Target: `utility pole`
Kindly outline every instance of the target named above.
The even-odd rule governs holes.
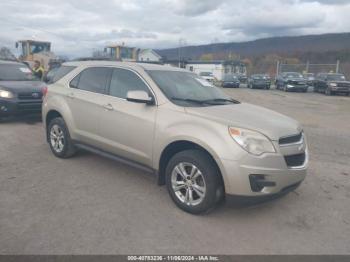
[[[309,73],[309,65],[310,65],[309,61],[307,61],[306,68],[306,73]]]
[[[341,61],[337,60],[336,69],[336,73],[339,73],[340,62]]]
[[[180,38],[179,40],[178,55],[178,67],[181,68],[181,49],[182,45],[185,45],[186,44],[186,40],[184,38]]]
[[[276,76],[280,75],[279,74],[280,66],[280,62],[278,59],[276,67]]]

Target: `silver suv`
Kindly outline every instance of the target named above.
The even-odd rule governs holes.
[[[237,195],[251,197],[275,195],[287,192],[297,187],[305,178],[308,161],[308,153],[305,135],[300,125],[295,120],[270,110],[234,100],[207,81],[193,73],[173,67],[148,64],[96,61],[64,63],[62,69],[65,73],[44,92],[43,109],[43,120],[47,135],[47,140],[54,155],[61,158],[71,157],[79,149],[89,150],[157,174],[159,185],[166,184],[170,195],[177,206],[190,213],[201,213],[212,209],[227,195]]]

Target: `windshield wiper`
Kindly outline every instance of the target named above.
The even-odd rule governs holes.
[[[206,101],[191,99],[183,98],[171,97],[171,100],[184,101],[184,102],[195,103],[202,105],[202,104],[206,103]]]
[[[227,102],[235,104],[239,104],[240,102],[236,100],[230,99],[221,98],[217,98],[215,99],[211,99],[203,101],[203,103],[218,104],[218,103],[221,104],[223,104],[219,102],[225,102],[223,103]]]

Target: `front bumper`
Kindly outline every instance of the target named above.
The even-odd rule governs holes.
[[[331,89],[329,89],[333,92],[342,93],[349,93],[350,91],[350,87],[344,87],[339,86],[335,87],[331,87]]]
[[[41,99],[32,99],[24,100],[15,98],[13,99],[0,99],[0,116],[3,117],[18,115],[31,114],[37,114],[41,113],[42,101]]]
[[[284,148],[284,153],[280,152],[269,154],[264,154],[261,156],[255,156],[247,153],[242,159],[236,161],[234,160],[225,160],[221,159],[220,163],[222,173],[224,178],[226,194],[244,196],[265,196],[277,194],[280,194],[287,191],[294,186],[300,184],[305,178],[307,171],[309,155],[308,154],[308,150],[305,143],[305,148],[302,149],[305,156],[302,164],[294,166],[287,166],[286,155],[295,154],[295,148],[301,146],[299,145],[292,146],[289,148]]]
[[[263,88],[270,87],[271,85],[271,83],[269,82],[252,82],[252,86],[255,88]]]
[[[308,85],[301,85],[287,84],[286,87],[288,91],[304,91],[308,89]]]
[[[240,83],[238,82],[223,82],[222,86],[225,87],[230,88],[231,87],[235,88],[240,86]]]

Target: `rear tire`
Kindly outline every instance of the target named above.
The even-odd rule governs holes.
[[[185,150],[174,155],[169,162],[166,169],[166,182],[169,194],[172,199],[179,208],[189,213],[198,214],[211,211],[224,197],[224,188],[220,173],[216,164],[212,158],[205,152],[198,150]]]
[[[47,131],[48,141],[52,152],[56,157],[63,158],[68,158],[72,156],[76,153],[77,150],[72,141],[70,136],[69,131],[63,118],[59,117],[57,117],[50,121],[48,125]]]

